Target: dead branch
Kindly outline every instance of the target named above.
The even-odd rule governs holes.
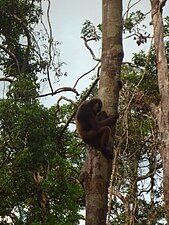
[[[74,89],[70,87],[63,87],[61,88],[60,88],[56,90],[52,93],[48,93],[40,95],[29,97],[31,99],[35,99],[49,96],[53,96],[54,95],[62,92],[66,92],[70,91],[76,93],[74,94],[79,95],[79,93]],[[15,98],[15,100],[20,100],[20,97],[19,99]],[[22,98],[23,100],[26,98]]]
[[[49,96],[51,95],[52,96],[59,93],[64,92],[70,91],[75,93],[76,95],[80,95],[79,94],[74,88],[68,87],[64,87],[60,88],[50,93],[45,93],[47,94],[39,95],[31,98],[34,98],[32,99],[39,98]]]
[[[60,101],[63,99],[66,101],[71,103],[72,105],[77,106],[77,104],[72,100],[65,97],[66,96],[61,96],[58,100],[56,105],[59,106]]]
[[[0,81],[6,81],[12,83],[13,81],[13,80],[7,77],[2,77],[1,79],[0,77]]]
[[[79,81],[81,79],[85,76],[89,74],[90,73],[95,70],[100,63],[101,62],[98,63],[90,70],[80,76],[75,83],[73,87],[74,89],[77,85],[77,84]]]
[[[73,100],[69,99],[64,96],[61,96],[58,100],[56,104],[56,108],[57,107],[56,113],[59,112],[60,108],[60,104],[59,106],[60,101],[64,99],[65,101],[69,102],[76,107],[77,107],[77,105]]]
[[[86,39],[85,37],[82,37],[84,41],[84,43],[86,47],[89,51],[92,56],[92,58],[96,61],[102,62],[101,61],[101,59],[96,57],[95,54],[92,49],[88,44],[89,41],[92,41],[97,39],[95,38]]]
[[[52,60],[52,42],[53,44],[52,29],[50,19],[49,13],[50,11],[51,4],[50,0],[48,0],[47,16],[47,20],[49,27],[49,38],[48,43],[49,41],[49,60],[47,68],[47,75],[50,88],[53,94],[53,89],[50,78],[50,74],[49,76],[50,72],[49,73],[50,69],[50,68]]]
[[[43,27],[48,38],[49,48],[48,47],[49,61],[47,67],[47,76],[50,88],[52,93],[53,93],[53,89],[52,84],[50,79],[50,75],[49,73],[52,60],[52,51],[53,41],[52,32],[52,28],[50,20],[50,14],[49,16],[51,6],[51,2],[52,1],[48,0],[48,5],[46,15],[47,13],[47,21],[49,28],[49,33],[48,31],[46,27],[46,26],[43,21],[42,16],[41,17],[41,23]],[[41,4],[40,2],[40,7],[42,8]]]
[[[156,170],[161,169],[162,169],[163,165],[162,167],[162,163],[158,165],[154,168],[154,171],[151,171],[150,173],[150,171],[146,174],[137,178],[137,182],[143,180],[144,180],[153,176],[154,176]]]

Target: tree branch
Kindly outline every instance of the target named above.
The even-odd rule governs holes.
[[[2,77],[1,79],[0,77],[0,81],[6,81],[12,83],[13,81],[13,80],[7,77]]]
[[[40,95],[33,97],[31,98],[35,98],[33,99],[37,98],[49,96],[51,95],[52,96],[59,93],[64,92],[70,91],[76,93],[74,94],[79,95],[79,93],[74,89],[70,87],[64,87],[60,88],[51,93],[48,93]]]
[[[89,45],[88,44],[89,41],[95,40],[96,42],[96,39],[94,38],[87,39],[84,37],[82,37],[84,41],[84,43],[87,48],[92,56],[92,58],[96,61],[102,62],[101,61],[101,59],[96,57],[93,51]]]
[[[21,71],[20,72],[20,67],[19,62],[16,57],[14,53],[13,53],[4,46],[5,45],[0,44],[0,48],[2,49],[14,60],[17,67],[17,68],[19,75]]]
[[[14,14],[13,16],[15,20],[16,18],[17,22],[19,22],[23,28],[23,29],[25,33],[25,35],[27,39],[27,41],[26,54],[24,58],[23,63],[21,70],[21,73],[25,72],[25,69],[28,63],[29,54],[30,52],[30,48],[32,43],[31,42],[31,37],[30,32],[26,26],[24,25],[24,21],[16,15]]]
[[[82,75],[78,78],[73,87],[74,89],[81,78],[82,80],[82,78],[90,73],[96,69],[100,62],[96,64],[93,68]]]

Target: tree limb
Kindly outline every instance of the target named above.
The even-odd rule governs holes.
[[[96,40],[95,38],[86,39],[85,37],[82,37],[84,41],[84,43],[87,48],[92,56],[92,58],[96,61],[102,62],[101,61],[101,59],[96,57],[92,49],[88,44],[89,41]]]
[[[90,70],[80,76],[75,83],[73,87],[74,89],[81,78],[82,80],[82,78],[90,73],[96,69],[100,62],[98,63]]]

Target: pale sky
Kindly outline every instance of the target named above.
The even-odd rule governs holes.
[[[58,46],[60,50],[62,62],[63,61],[67,64],[61,68],[63,71],[68,73],[68,76],[61,78],[61,82],[57,83],[60,87],[64,86],[68,86],[72,87],[75,83],[78,77],[92,68],[97,62],[93,61],[89,52],[84,46],[83,41],[80,37],[81,36],[80,31],[81,33],[82,26],[85,20],[90,20],[94,25],[98,25],[101,21],[101,0],[97,0],[93,1],[89,0],[82,1],[78,0],[51,0],[52,7],[50,12],[54,39],[62,43]],[[89,83],[89,79],[82,79],[77,88],[80,93]],[[56,99],[61,95],[57,95],[52,98],[51,97],[47,98],[48,104],[56,103]],[[96,54],[99,58],[101,42],[97,44]],[[75,94],[65,93],[60,94],[62,95],[74,97]],[[87,78],[91,78],[95,73],[91,73]],[[58,87],[56,84],[56,90]],[[42,101],[45,103],[45,100]]]
[[[76,81],[78,77],[89,70],[96,65],[96,62],[92,60],[91,56],[89,52],[85,47],[81,38],[80,39],[82,26],[85,20],[89,20],[95,25],[101,24],[102,12],[101,8],[102,4],[102,0],[87,0],[83,1],[79,0],[51,0],[51,7],[50,14],[53,32],[53,36],[55,40],[62,43],[58,47],[60,51],[61,60],[67,64],[62,67],[62,72],[67,72],[68,76],[66,77],[62,77],[60,82],[54,84],[54,90],[64,86],[68,86],[72,87]],[[129,38],[131,39],[123,40],[124,56],[124,61],[130,61],[132,57],[132,53],[138,51],[142,50],[147,51],[149,48],[149,43],[139,46],[133,40],[133,38]],[[41,99],[42,103],[46,105],[46,106],[50,106],[56,103],[58,98],[62,95],[71,98],[75,97],[74,93],[66,92],[68,93],[62,93],[53,97],[50,96],[46,98]],[[82,79],[78,84],[77,91],[80,92],[86,88],[91,82],[90,78],[96,73],[92,71],[87,77]],[[142,0],[132,9],[137,10],[143,10],[143,12],[148,12],[150,9],[150,0]],[[95,45],[95,52],[98,57],[100,56],[101,48],[101,41]],[[168,0],[164,10],[164,14],[169,16],[169,2]],[[126,9],[126,3],[128,3],[128,0],[124,0],[123,14]],[[43,6],[47,5],[47,1],[42,1]],[[147,25],[149,28],[150,17],[147,20]],[[1,81],[0,88],[4,87],[4,85]],[[44,88],[44,93],[48,92],[48,90]],[[133,3],[137,1],[132,0]]]
[[[83,1],[77,0],[51,0],[51,9],[50,13],[52,25],[54,39],[62,43],[58,46],[60,50],[62,62],[63,61],[67,64],[61,68],[63,71],[68,73],[68,77],[63,77],[59,83],[55,85],[55,89],[64,86],[68,86],[72,87],[79,76],[91,69],[97,62],[93,61],[89,52],[84,46],[83,41],[80,37],[80,33],[82,28],[82,24],[87,20],[89,20],[95,25],[101,24],[102,13],[101,9],[102,1],[100,0],[93,0],[95,1],[87,0]],[[148,51],[149,47],[149,43],[139,46],[133,40],[133,38],[122,41],[124,46],[124,61],[130,61],[132,57],[132,53],[141,50]],[[70,93],[62,94],[52,97],[51,96],[41,101],[49,106],[55,104],[58,98],[62,95],[69,97],[74,98],[75,95]],[[150,1],[146,0],[142,0],[132,9],[137,10],[141,10],[146,13],[150,10]],[[80,92],[88,86],[90,82],[89,78],[90,78],[96,73],[94,72],[84,79],[80,81],[77,87],[77,91]],[[101,43],[98,43],[95,54],[99,57],[101,49]],[[169,2],[167,2],[164,11],[165,15],[169,14]],[[150,27],[149,23],[151,20],[151,14],[147,19],[147,26]],[[124,0],[123,13],[125,12],[126,7],[125,3],[129,1]],[[136,0],[131,2],[136,2]]]

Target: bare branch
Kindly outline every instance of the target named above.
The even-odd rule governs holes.
[[[60,88],[51,93],[48,93],[36,96],[28,97],[31,99],[35,99],[49,96],[53,96],[54,95],[62,92],[66,92],[70,91],[76,93],[74,94],[79,95],[79,93],[74,89],[70,87],[64,87]],[[19,100],[17,98],[14,100]],[[24,99],[26,98],[21,98]]]
[[[69,99],[64,96],[62,96],[58,99],[57,104],[57,105],[59,109],[59,104],[61,100],[64,100],[70,102],[72,105],[77,106],[73,100]]]
[[[53,93],[53,89],[52,84],[51,82],[49,73],[52,60],[52,47],[53,41],[52,32],[52,28],[50,20],[50,16],[49,14],[50,12],[51,2],[52,1],[48,0],[48,5],[46,15],[47,13],[47,20],[49,28],[49,34],[48,31],[43,21],[42,16],[41,18],[41,22],[48,38],[49,48],[48,47],[49,61],[47,67],[47,76],[50,88],[52,93]]]
[[[74,89],[81,78],[82,80],[82,78],[90,73],[96,69],[100,62],[96,64],[93,68],[82,75],[78,78],[73,87]]]
[[[35,99],[35,98],[39,98],[49,96],[51,95],[52,96],[59,93],[64,92],[70,91],[76,93],[74,94],[79,95],[79,93],[74,89],[70,87],[63,87],[61,88],[60,88],[56,90],[51,93],[47,93],[42,95],[37,95],[39,96],[31,97]]]
[[[60,104],[59,106],[60,101],[64,99],[65,101],[69,102],[76,107],[77,107],[77,105],[73,100],[69,99],[64,96],[61,96],[58,100],[56,104],[56,108],[57,107],[56,113],[59,112],[60,108]]]
[[[153,171],[146,172],[148,173],[144,175],[137,178],[137,182],[143,180],[148,179],[146,178],[152,177],[155,173],[156,170],[161,169],[162,169],[163,165],[162,167],[162,163],[158,165],[157,164]]]
[[[52,92],[53,92],[53,88],[51,82],[49,73],[52,60],[52,42],[53,44],[52,29],[50,19],[49,13],[50,11],[51,4],[50,0],[48,0],[47,16],[47,19],[49,27],[49,41],[48,39],[49,43],[49,60],[47,68],[47,73],[49,85]]]
[[[0,77],[0,81],[6,81],[12,83],[13,81],[13,80],[7,77],[2,77],[1,79]]]
[[[90,52],[92,56],[92,58],[96,61],[102,62],[101,61],[101,59],[96,57],[93,51],[89,45],[88,44],[89,41],[97,40],[94,38],[87,39],[84,37],[82,37],[84,41],[84,43],[87,48]]]

